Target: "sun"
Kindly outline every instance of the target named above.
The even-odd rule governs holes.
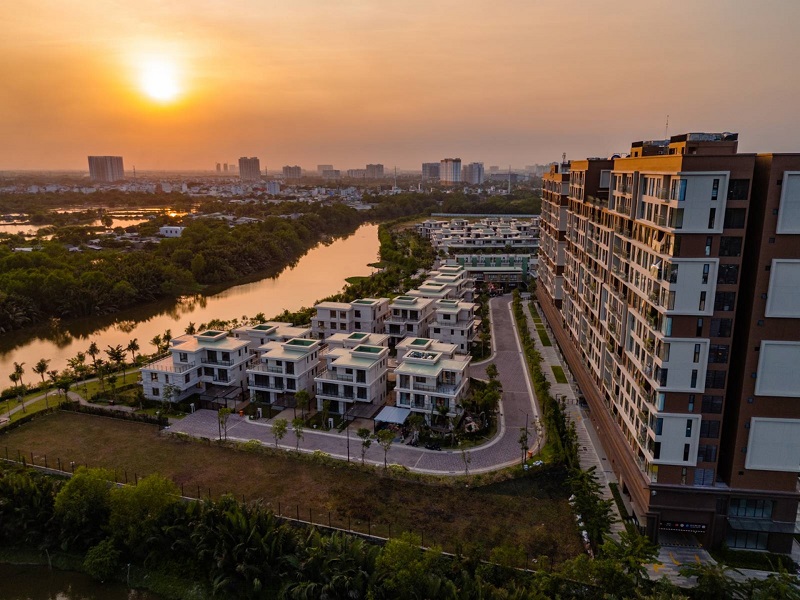
[[[164,103],[170,102],[177,98],[180,92],[176,68],[173,64],[166,60],[160,59],[151,59],[142,65],[140,82],[144,93],[154,100]]]

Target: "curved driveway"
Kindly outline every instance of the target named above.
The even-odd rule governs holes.
[[[529,428],[529,447],[537,445],[534,420],[538,412],[511,311],[511,296],[503,296],[490,300],[494,354],[493,361],[497,366],[503,392],[499,418],[500,429],[497,436],[485,444],[469,449],[469,472],[474,473],[492,471],[515,463],[521,459],[520,430],[527,424]],[[433,451],[395,443],[388,452],[388,462],[403,465],[414,471],[444,475],[465,473],[464,455],[458,450]],[[301,451],[308,452],[319,450],[341,459],[347,459],[348,438],[346,433],[305,430],[299,446]],[[266,445],[275,445],[269,422],[248,420],[232,414],[228,423],[228,438],[237,441],[259,440]],[[213,439],[219,437],[216,411],[200,410],[171,425],[171,431]],[[372,464],[383,465],[383,451],[374,441],[366,454],[366,461]],[[356,461],[361,457],[361,440],[350,432],[349,447],[350,459]],[[293,451],[297,442],[291,429],[278,447]],[[485,376],[484,367],[490,362],[483,362],[474,375]]]

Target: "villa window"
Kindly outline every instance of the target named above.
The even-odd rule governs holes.
[[[156,387],[152,388],[152,395],[156,396],[160,396],[160,392],[159,388],[154,388]]]
[[[158,381],[158,374],[154,372],[152,373],[150,373],[150,380],[153,381]]]
[[[179,353],[179,362],[186,363],[188,362],[188,354],[186,353]]]

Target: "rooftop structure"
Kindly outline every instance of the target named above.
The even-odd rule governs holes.
[[[251,399],[280,407],[295,406],[295,394],[301,390],[307,391],[312,398],[314,394],[314,379],[319,369],[321,343],[316,340],[301,338],[293,338],[286,341],[270,341],[258,348],[258,361],[247,369]]]

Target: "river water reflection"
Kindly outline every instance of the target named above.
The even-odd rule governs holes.
[[[44,566],[24,566],[0,564],[0,600],[155,600],[159,597],[149,593],[131,590],[120,584],[102,584],[81,573],[51,570]]]
[[[46,325],[0,335],[0,377],[13,371],[13,362],[26,363],[26,381],[33,382],[32,367],[41,358],[51,359],[49,369],[64,369],[67,361],[95,341],[101,349],[120,344],[125,346],[135,337],[143,353],[152,353],[154,348],[149,341],[169,328],[173,336],[180,335],[191,321],[197,325],[215,318],[230,319],[264,313],[269,319],[285,309],[293,311],[341,290],[347,277],[369,275],[375,270],[368,264],[377,261],[379,244],[376,225],[363,225],[350,237],[336,240],[329,245],[319,245],[302,257],[295,266],[287,268],[277,276],[235,286],[219,292],[167,301],[127,310],[109,316],[64,321],[57,327]]]

